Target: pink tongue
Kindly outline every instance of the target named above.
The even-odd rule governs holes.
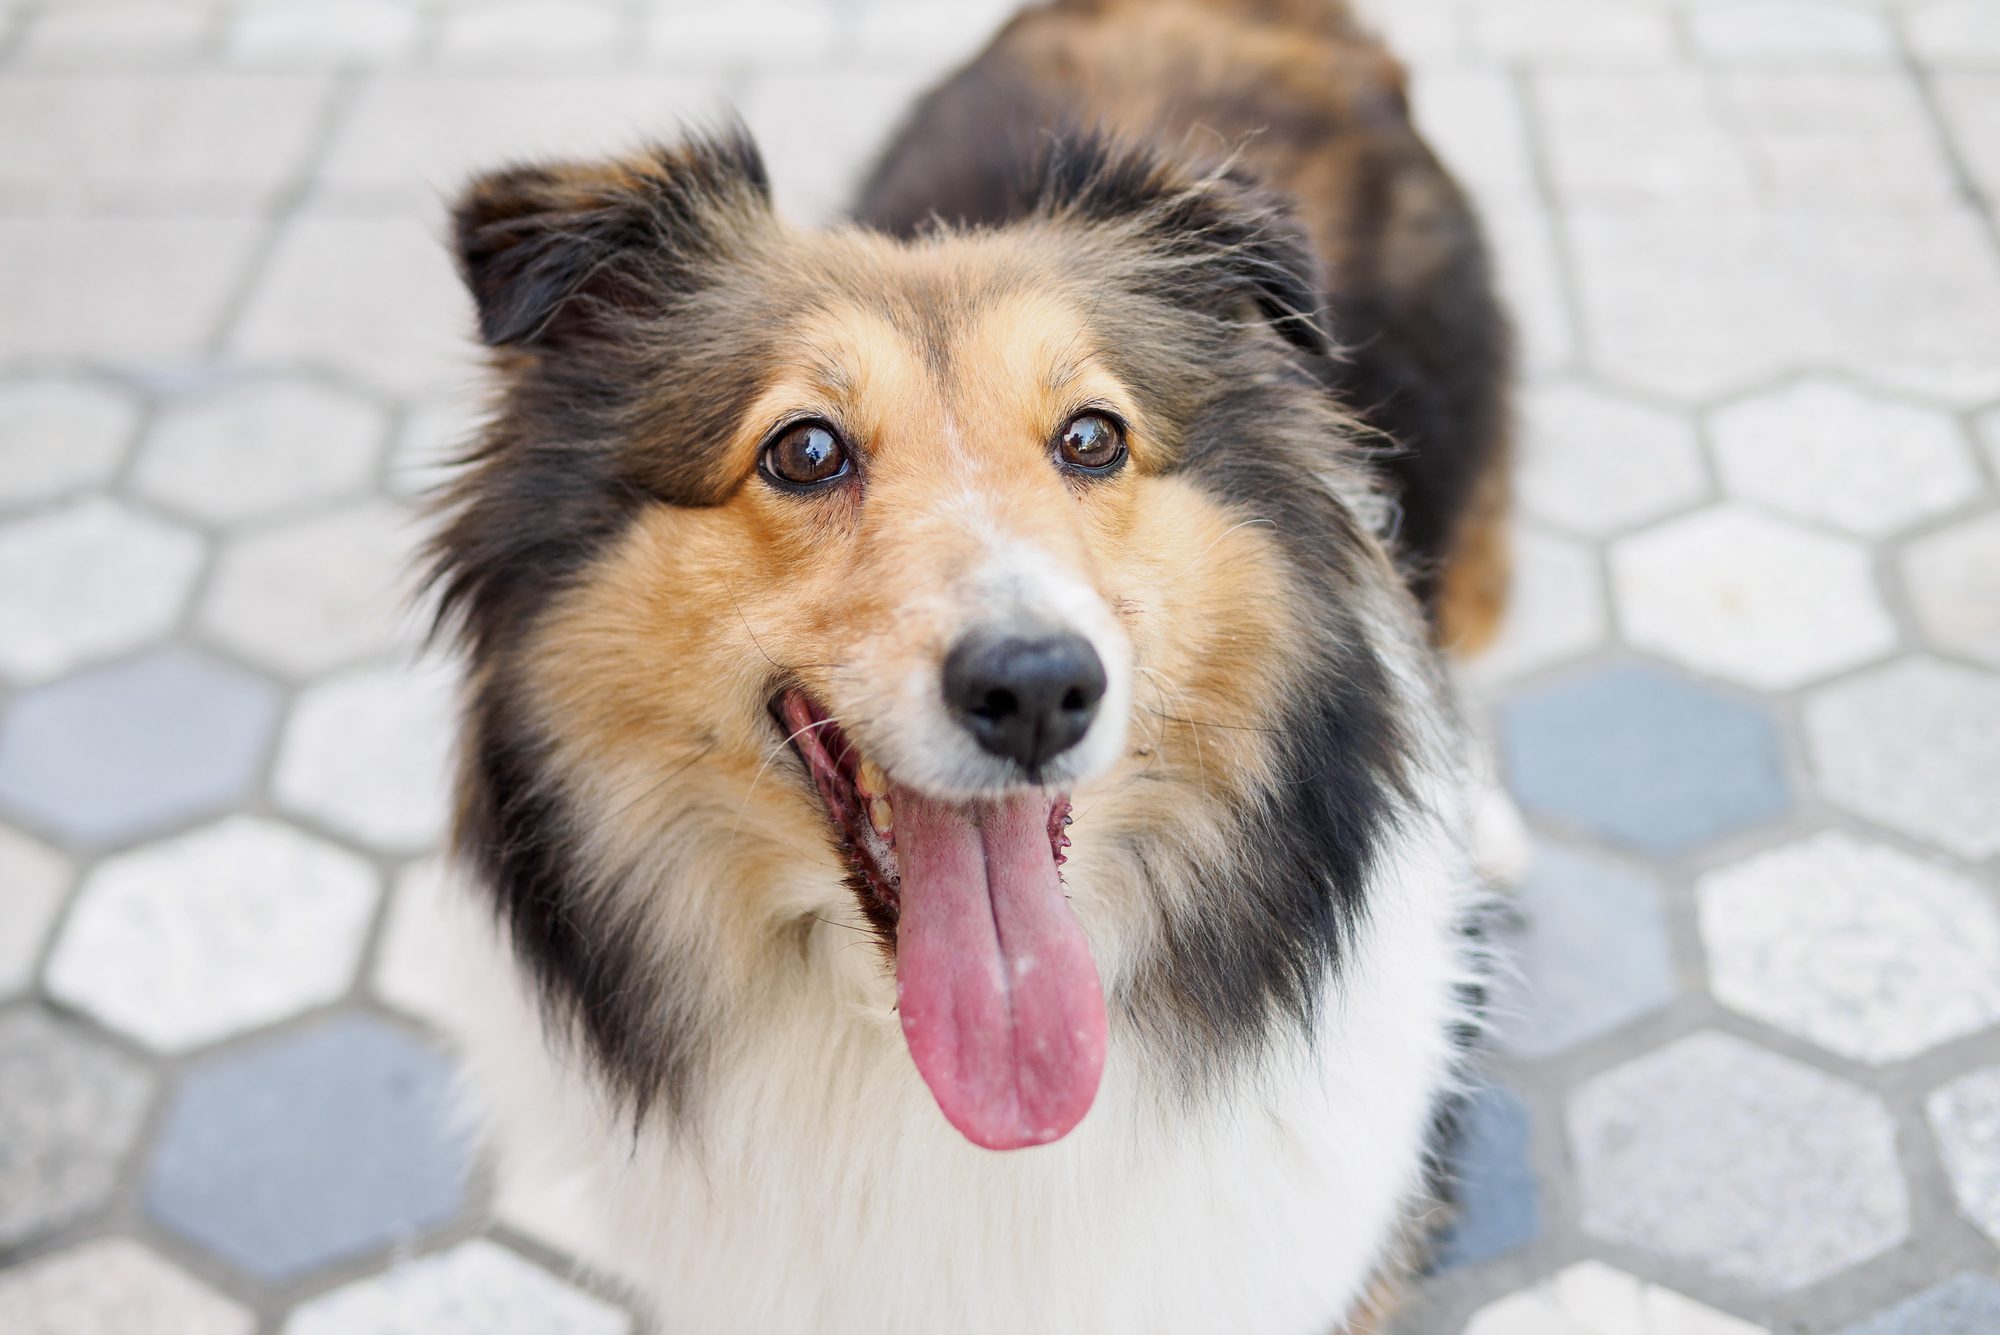
[[[1034,793],[976,805],[945,804],[899,788],[892,793],[896,851],[902,877],[897,942],[900,1019],[912,1058],[948,1120],[968,1139],[989,1149],[1010,1149],[1046,1143],[1066,1135],[1087,1112],[1097,1091],[1106,1047],[1106,1018],[1099,980],[1086,940],[1065,899],[1050,845],[1047,798]]]

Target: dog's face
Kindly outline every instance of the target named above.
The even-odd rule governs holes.
[[[1288,482],[1322,511],[1339,504],[1299,445],[1333,425],[1301,365],[1326,352],[1311,324],[1312,267],[1297,239],[1226,180],[1180,181],[1145,163],[1099,159],[1016,227],[902,243],[853,231],[804,235],[776,222],[748,146],[712,143],[626,162],[501,173],[475,184],[458,210],[461,260],[506,387],[497,421],[458,489],[439,549],[448,605],[464,616],[474,681],[459,840],[497,883],[524,950],[560,988],[586,993],[616,974],[688,973],[645,1015],[613,1019],[572,995],[598,1047],[656,1077],[671,1013],[690,1025],[780,971],[855,970],[856,953],[798,948],[825,925],[870,931],[888,954],[910,1053],[949,1119],[978,1144],[1009,1148],[1058,1138],[1090,1107],[1108,1040],[1104,991],[1137,988],[1139,946],[1176,907],[1118,895],[1148,839],[1201,848],[1227,842],[1285,762],[1269,735],[1301,692],[1317,618],[1283,549],[1237,494]],[[1216,481],[1220,453],[1250,455],[1234,484]],[[1063,875],[1090,893],[1088,940]]]

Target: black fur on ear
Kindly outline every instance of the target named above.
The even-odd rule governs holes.
[[[1332,355],[1333,345],[1322,318],[1322,262],[1288,202],[1231,164],[1199,172],[1097,131],[1053,136],[1026,179],[1033,194],[1029,211],[1051,218],[1080,220],[1131,229],[1149,252],[1145,271],[1161,295],[1225,319],[1249,306],[1294,347],[1317,358]]]
[[[459,270],[477,306],[481,336],[493,347],[544,347],[597,328],[620,314],[659,306],[701,282],[702,267],[727,253],[749,231],[771,220],[768,177],[759,152],[745,131],[736,126],[716,135],[692,138],[677,148],[651,144],[635,156],[598,162],[529,164],[485,174],[470,183],[453,206],[452,223]]]

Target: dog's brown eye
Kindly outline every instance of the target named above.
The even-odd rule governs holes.
[[[805,422],[791,426],[765,447],[760,463],[767,476],[781,485],[793,488],[817,487],[846,475],[851,466],[847,448],[831,427],[821,422]]]
[[[1065,426],[1058,442],[1059,452],[1064,462],[1076,471],[1099,475],[1110,473],[1124,462],[1127,453],[1122,427],[1106,414],[1087,411],[1071,419]]]

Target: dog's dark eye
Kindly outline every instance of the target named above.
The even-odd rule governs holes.
[[[1103,413],[1084,412],[1071,419],[1065,426],[1058,440],[1058,451],[1064,463],[1076,471],[1093,475],[1103,475],[1112,472],[1124,462],[1127,454],[1123,429],[1116,421]]]
[[[846,475],[851,469],[848,451],[837,433],[825,423],[814,421],[794,424],[765,446],[760,461],[763,471],[774,481],[789,488],[809,488],[826,484]]]

